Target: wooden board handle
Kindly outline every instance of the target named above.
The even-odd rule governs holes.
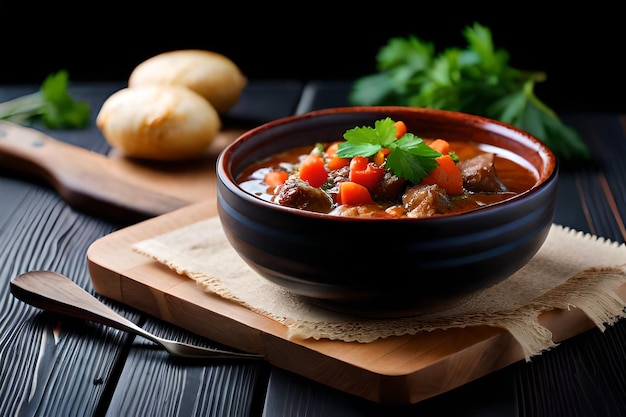
[[[57,140],[37,130],[6,122],[0,122],[0,161],[2,165],[16,171],[34,174],[48,182],[70,204],[77,208],[117,222],[131,223],[160,215],[188,205],[190,201],[164,194],[152,189],[147,189],[139,184],[133,183],[131,178],[116,174],[111,162],[106,156]]]

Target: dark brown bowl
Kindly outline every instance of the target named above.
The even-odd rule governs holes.
[[[408,310],[412,313],[427,312],[450,307],[463,301],[468,296],[505,279],[525,265],[544,243],[554,217],[558,172],[556,156],[542,142],[525,132],[500,122],[457,112],[408,107],[344,107],[311,112],[270,122],[246,132],[222,152],[217,163],[218,193],[218,211],[228,240],[244,260],[263,277],[293,292],[334,308],[376,315],[391,314]],[[531,188],[506,201],[462,214],[418,219],[382,219],[342,217],[305,211],[277,205],[250,194],[237,186],[236,177],[250,164],[277,152],[299,145],[312,145],[342,136],[347,129],[368,125],[386,117],[405,121],[409,131],[423,137],[440,137],[452,140],[470,140],[503,148],[523,161],[536,172],[537,180]]]

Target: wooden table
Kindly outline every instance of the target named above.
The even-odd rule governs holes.
[[[517,363],[438,396],[407,406],[378,404],[324,386],[262,362],[223,360],[201,363],[173,359],[146,340],[95,324],[46,313],[17,300],[9,291],[9,281],[20,273],[41,268],[63,273],[129,319],[160,336],[224,347],[180,328],[103,297],[94,292],[86,261],[87,248],[95,241],[138,220],[111,219],[95,205],[80,209],[63,198],[49,183],[10,167],[0,156],[0,279],[5,289],[0,298],[0,358],[0,416],[116,416],[120,415],[215,416],[307,416],[457,415],[492,416],[613,416],[626,414],[626,323],[622,321],[602,332],[595,329],[576,336],[527,363]],[[626,117],[617,114],[580,112],[562,115],[565,121],[577,129],[592,149],[595,163],[581,166],[563,164],[555,222],[623,243],[626,239],[623,221],[626,214],[626,140],[625,133]],[[279,117],[325,107],[345,105],[349,82],[311,82],[305,85],[292,80],[252,81],[226,119],[228,125],[251,126]],[[58,140],[107,156],[111,150],[93,123],[87,130],[44,130]],[[73,84],[71,91],[77,98],[91,102],[94,118],[105,98],[124,85],[120,83]],[[0,86],[0,101],[33,91],[38,85]]]

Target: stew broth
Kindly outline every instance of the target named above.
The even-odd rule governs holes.
[[[460,162],[481,154],[490,153],[494,155],[493,162],[498,179],[506,190],[495,192],[482,192],[466,190],[461,195],[449,196],[450,203],[445,212],[434,215],[441,215],[458,214],[494,204],[511,198],[528,190],[536,184],[538,178],[535,172],[515,161],[503,150],[491,147],[487,148],[473,142],[457,141],[450,141],[451,149],[459,158]],[[284,170],[290,173],[297,172],[299,162],[311,152],[312,146],[304,146],[291,149],[274,155],[251,165],[240,174],[237,181],[244,190],[262,199],[273,202],[278,188],[266,184],[264,180],[267,173],[276,170]],[[328,213],[346,216],[371,217],[412,217],[402,207],[401,201],[393,201],[375,200],[374,204],[369,204],[349,207],[334,203]],[[332,196],[332,187],[326,191]]]

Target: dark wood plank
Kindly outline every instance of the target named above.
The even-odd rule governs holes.
[[[626,348],[626,321],[622,320],[603,332],[595,329],[575,337],[560,344],[556,349],[546,352],[529,363],[518,367],[515,377],[517,398],[521,416],[578,416],[607,417],[624,415],[626,408]]]
[[[150,342],[139,338],[134,341],[106,410],[105,415],[113,417],[125,415],[184,416],[238,416],[245,417],[259,414],[263,403],[269,367],[265,362],[227,359],[198,361],[169,357],[165,351],[157,348]],[[156,319],[148,318],[143,327],[156,335],[167,338],[205,346],[227,348]]]
[[[595,113],[585,113],[582,117],[578,114],[572,114],[564,115],[563,119],[578,131],[583,138],[589,145],[592,155],[592,162],[586,166],[565,167],[563,175],[564,179],[575,183],[576,193],[583,208],[589,229],[594,234],[619,242],[626,242],[626,231],[624,225],[624,218],[626,218],[626,167],[623,156],[626,152],[626,137],[624,126],[621,122],[622,118],[615,114]],[[572,200],[559,200],[561,211],[573,210],[570,204]],[[564,223],[574,228],[580,225]]]
[[[264,416],[285,417],[300,415],[363,417],[394,416],[449,416],[511,417],[518,416],[515,395],[514,372],[518,366],[514,365],[488,375],[477,381],[425,400],[413,405],[400,405],[380,404],[348,395],[319,384],[313,384],[300,376],[280,369],[272,369],[264,411]]]
[[[128,339],[126,335],[97,326],[42,312],[14,298],[9,291],[9,280],[20,273],[33,269],[54,269],[72,277],[78,284],[94,293],[84,260],[88,243],[112,231],[114,226],[73,211],[52,191],[44,188],[26,187],[11,180],[0,178],[0,195],[6,196],[10,190],[12,199],[3,198],[0,203],[1,222],[0,235],[0,278],[5,289],[0,297],[0,309],[3,313],[0,323],[2,360],[0,376],[0,415],[93,415],[107,384],[115,374],[115,363]],[[138,315],[121,308],[130,320]],[[21,192],[14,192],[17,186]]]

